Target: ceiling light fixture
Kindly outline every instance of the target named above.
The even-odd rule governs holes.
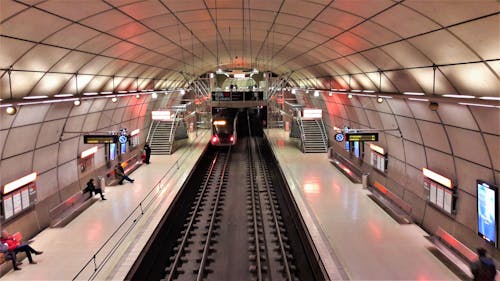
[[[420,96],[424,96],[426,94],[419,92],[403,92],[404,95]]]
[[[141,97],[139,96],[141,95],[137,94],[135,95],[136,99],[139,99]]]
[[[12,115],[16,114],[17,110],[14,106],[10,106],[6,108],[6,112],[8,115]]]
[[[153,99],[157,99],[158,96],[156,92],[153,92],[151,95],[151,96]]]
[[[351,99],[353,98],[353,95],[349,93],[347,96],[350,100]]]
[[[430,99],[418,98],[408,98],[408,100],[417,101],[428,102],[429,100]]]
[[[72,94],[57,94],[53,96],[59,98],[67,97],[71,97],[74,95]]]
[[[112,99],[111,99],[113,103],[116,103],[117,101],[117,97],[112,97]]]
[[[484,100],[491,100],[500,101],[500,97],[496,97],[482,96],[484,97],[479,97],[479,99]]]
[[[96,92],[88,92],[83,94],[85,96],[94,96],[99,94]]]
[[[383,103],[383,101],[384,101],[382,97],[378,96],[380,97],[377,97],[377,102],[379,103]]]
[[[491,105],[485,104],[469,103],[459,103],[457,104],[471,106],[483,107],[496,108],[500,108],[500,106]]]
[[[454,98],[471,99],[475,98],[475,96],[469,95],[462,95],[450,94],[441,95],[444,97]]]
[[[44,95],[40,96],[27,96],[23,97],[23,99],[28,100],[41,99],[48,98],[48,96]]]
[[[75,106],[79,106],[81,103],[82,102],[78,99],[73,102],[73,103]]]

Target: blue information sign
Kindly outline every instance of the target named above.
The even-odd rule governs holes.
[[[338,134],[335,134],[335,140],[338,142],[340,142],[344,141],[344,134],[340,133],[336,133]]]
[[[125,144],[127,141],[127,137],[123,135],[119,136],[119,139],[118,139],[121,144]]]

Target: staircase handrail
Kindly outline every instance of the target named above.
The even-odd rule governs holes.
[[[150,125],[146,139],[146,143],[150,143],[150,135],[152,140],[156,131],[160,123],[160,121],[158,121],[152,120],[151,124]],[[154,130],[153,127],[153,125],[157,125],[154,128]],[[152,132],[152,128],[153,130]]]
[[[301,136],[301,140],[302,151],[305,152],[305,135],[303,127],[303,123],[301,115],[301,111],[297,109],[295,109],[297,117],[297,123],[298,123]]]
[[[321,134],[325,149],[327,146],[327,137],[326,130],[324,126],[324,123],[322,119],[318,119],[317,121],[321,131]]]
[[[169,142],[172,143],[173,143],[173,134],[175,131],[174,129],[177,125],[178,120],[177,116],[179,112],[179,110],[176,110],[175,113],[169,136]],[[180,121],[180,118],[179,119]]]

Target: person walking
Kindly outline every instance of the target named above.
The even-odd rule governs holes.
[[[101,188],[96,188],[96,186],[94,184],[94,180],[92,177],[87,183],[87,185],[85,189],[84,188],[84,192],[89,192],[91,197],[93,196],[93,194],[94,192],[94,195],[99,194],[102,200],[106,200],[103,195],[102,190]]]
[[[494,261],[490,258],[486,256],[487,251],[483,248],[478,248],[477,251],[478,256],[478,260],[471,263],[470,268],[473,275],[473,281],[491,281],[495,280],[496,272],[496,267]]]
[[[121,163],[117,163],[115,166],[115,174],[119,176],[120,178],[119,184],[122,185],[123,185],[123,181],[126,180],[132,183],[134,182],[134,180],[128,177],[125,172],[123,167],[122,167]]]
[[[149,164],[150,164],[151,148],[147,142],[144,147],[145,156],[144,163]]]

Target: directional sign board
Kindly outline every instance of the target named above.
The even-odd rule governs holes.
[[[118,135],[84,135],[84,143],[87,144],[99,144],[114,143],[118,142]]]
[[[346,141],[378,141],[378,133],[347,133],[346,136]]]
[[[337,142],[341,142],[344,141],[344,134],[342,133],[339,133],[335,134],[335,139]]]

